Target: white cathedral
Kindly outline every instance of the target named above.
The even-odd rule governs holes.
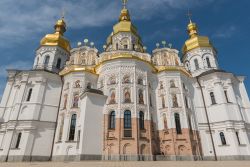
[[[136,161],[145,160],[250,160],[250,101],[244,83],[244,77],[235,75],[219,68],[217,57],[217,52],[208,37],[199,35],[197,25],[191,21],[187,27],[189,37],[183,46],[181,60],[179,56],[179,51],[163,44],[163,48],[158,44],[151,54],[146,51],[136,28],[131,21],[128,9],[124,6],[120,15],[118,23],[113,26],[113,31],[107,39],[103,52],[99,52],[93,45],[79,43],[77,48],[71,48],[70,43],[64,36],[66,29],[66,24],[63,18],[57,21],[55,25],[55,33],[46,35],[41,41],[36,53],[33,68],[29,70],[7,70],[8,74],[7,82],[0,106],[0,161],[56,161],[105,160],[132,160]]]

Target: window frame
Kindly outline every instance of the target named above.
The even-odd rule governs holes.
[[[181,122],[180,118],[180,114],[179,113],[175,113],[174,116],[175,120],[176,134],[178,135],[182,134]]]
[[[194,59],[195,70],[199,70],[200,68],[198,59],[196,59],[198,58]]]
[[[30,102],[31,100],[32,94],[33,92],[33,88],[29,88],[28,94],[27,95],[26,102]]]
[[[60,58],[57,59],[56,67],[59,71],[61,69],[62,59]]]
[[[19,149],[20,143],[21,143],[22,133],[20,131],[17,135],[16,141],[15,143],[15,147],[13,148],[18,149]]]
[[[144,123],[145,119],[145,116],[143,111],[140,111],[139,114],[139,126],[140,130],[145,130],[145,121]]]
[[[70,121],[69,138],[68,136],[68,140],[70,141],[74,141],[75,139],[76,126],[77,120],[77,114],[72,114]]]
[[[131,112],[130,110],[126,110],[124,113],[124,120],[123,118],[124,122],[123,121],[124,125],[124,137],[127,138],[131,138],[132,136],[132,119]]]
[[[217,104],[214,92],[210,92],[209,95],[210,93],[210,97],[212,105],[213,105]]]
[[[208,57],[206,57],[206,61],[207,65],[208,68],[212,68],[210,58]]]
[[[221,144],[224,145],[222,146],[227,145],[226,137],[225,136],[224,132],[220,132],[219,134],[221,142]]]
[[[116,117],[115,111],[111,111],[109,115],[109,129],[115,129],[116,128],[116,124],[115,126],[116,123],[116,119],[115,121]]]

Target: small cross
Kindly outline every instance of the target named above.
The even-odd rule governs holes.
[[[124,10],[125,9],[128,2],[128,0],[122,0],[123,6]]]
[[[65,17],[65,9],[63,8],[61,12],[61,18],[64,19]]]
[[[190,11],[189,9],[187,15],[190,21],[191,24],[192,21],[191,16],[192,18],[192,13]]]

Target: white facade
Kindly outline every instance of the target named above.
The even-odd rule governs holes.
[[[8,70],[8,79],[0,106],[0,161],[65,160],[89,160],[93,159],[138,160],[153,160],[152,156],[158,160],[173,159],[177,160],[212,159],[224,160],[229,159],[250,159],[250,104],[248,95],[244,85],[244,78],[224,71],[219,68],[216,49],[209,45],[203,46],[206,38],[199,39],[195,24],[190,23],[189,30],[198,37],[197,46],[186,43],[186,50],[180,60],[178,50],[165,47],[155,49],[152,54],[147,53],[135,28],[131,22],[128,11],[125,7],[121,13],[120,20],[109,37],[102,53],[92,46],[79,46],[69,51],[69,46],[65,38],[62,38],[66,26],[63,20],[59,20],[56,25],[56,33],[45,37],[41,45],[36,52],[33,69],[28,71]],[[111,112],[116,117],[111,123]],[[124,115],[131,112],[130,120]]]

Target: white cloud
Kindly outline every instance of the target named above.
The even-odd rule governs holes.
[[[212,37],[217,38],[229,38],[233,36],[237,30],[236,26],[232,25],[230,26],[226,26],[219,28],[218,29],[214,34]]]
[[[109,24],[117,19],[119,11],[121,8],[121,4],[120,0],[55,0],[0,0],[0,36],[4,42],[0,42],[0,46],[5,47],[11,44],[19,43],[26,40],[34,37],[39,33],[44,32],[44,33],[53,31],[52,28],[55,20],[59,18],[62,9],[65,8],[66,12],[66,18],[69,28],[78,28],[100,26]],[[129,0],[129,7],[133,13],[133,19],[148,19],[160,13],[166,18],[173,18],[173,12],[174,10],[191,8],[214,0],[138,0]]]

